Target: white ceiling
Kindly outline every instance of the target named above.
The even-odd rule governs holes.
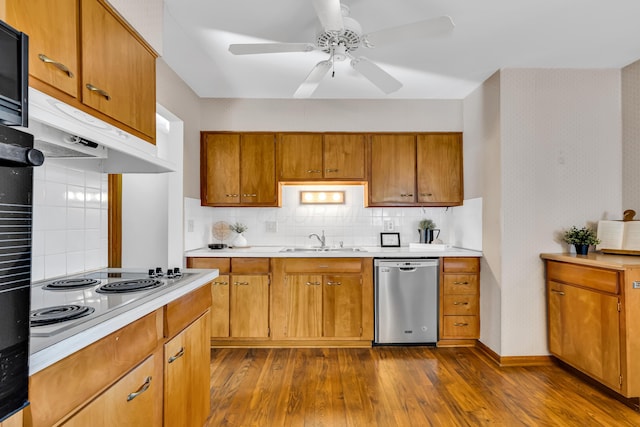
[[[366,33],[443,15],[451,16],[456,26],[451,35],[427,40],[415,40],[373,49],[359,48],[354,55],[367,57],[403,83],[403,88],[387,96],[349,66],[349,62],[336,63],[334,78],[329,72],[313,95],[313,99],[462,99],[497,70],[504,68],[620,68],[640,58],[640,0],[342,0],[351,10],[350,16],[358,21]],[[163,58],[201,98],[290,98],[317,62],[328,58],[328,54],[321,52],[234,56],[227,50],[230,43],[291,42],[314,42],[318,20],[311,0],[165,0],[165,9]]]

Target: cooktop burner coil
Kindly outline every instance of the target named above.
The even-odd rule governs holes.
[[[127,280],[108,283],[97,288],[95,292],[102,293],[125,293],[142,291],[156,288],[162,285],[161,281],[150,278],[143,279]]]
[[[42,308],[30,312],[30,326],[42,326],[54,324],[87,316],[91,314],[96,310],[92,307],[79,305],[61,305]]]
[[[98,280],[89,278],[74,278],[72,279],[63,279],[54,281],[43,286],[43,289],[50,290],[70,290],[91,287],[102,283]]]

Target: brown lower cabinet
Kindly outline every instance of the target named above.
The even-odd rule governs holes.
[[[464,345],[475,346],[475,341],[479,338],[480,328],[479,303],[479,283],[480,259],[473,257],[446,257],[442,259],[441,268],[440,295],[439,338],[438,346],[457,345]]]
[[[311,345],[370,346],[373,339],[373,277],[372,258],[233,258],[189,257],[186,265],[190,268],[217,268],[221,274],[212,285],[211,343],[216,346],[235,345]]]
[[[48,427],[53,425],[76,426],[198,426],[204,425],[209,413],[209,331],[208,314],[211,303],[210,286],[203,286],[107,336],[31,376],[29,394],[30,405],[25,409],[25,427]]]
[[[640,261],[636,257],[594,254],[581,257],[559,254],[542,254],[546,268],[547,307],[548,311],[548,341],[550,353],[560,360],[594,379],[623,396],[634,400],[637,408],[640,395],[640,367],[637,362],[640,352],[640,315],[637,308],[640,304]]]

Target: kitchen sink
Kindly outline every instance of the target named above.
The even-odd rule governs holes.
[[[332,248],[328,247],[324,248],[316,247],[295,247],[291,248],[284,248],[279,252],[307,252],[311,253],[324,252],[366,252],[366,250],[361,248],[353,247]]]

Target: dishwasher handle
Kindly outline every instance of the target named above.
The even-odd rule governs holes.
[[[417,271],[417,267],[399,267],[399,270],[402,272],[413,272]]]

